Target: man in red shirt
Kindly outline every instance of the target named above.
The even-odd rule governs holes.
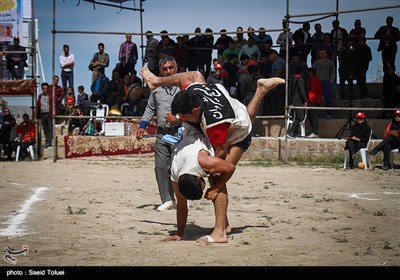
[[[18,125],[16,130],[17,132],[18,140],[14,142],[13,143],[11,148],[9,152],[11,158],[11,155],[12,151],[16,150],[17,147],[20,146],[20,150],[22,158],[28,157],[29,156],[28,151],[28,147],[34,144],[35,140],[35,125],[30,119],[28,114],[24,114],[23,117],[23,122],[22,122]]]
[[[308,86],[308,106],[313,107],[319,107],[321,103],[322,99],[322,82],[316,74],[315,68],[310,67],[307,71],[310,78]],[[317,110],[308,110],[308,117],[312,131],[307,137],[310,138],[319,138],[319,120],[317,114]]]

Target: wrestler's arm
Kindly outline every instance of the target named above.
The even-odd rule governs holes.
[[[198,160],[199,164],[202,169],[207,173],[213,176],[212,181],[211,187],[207,191],[205,198],[210,199],[215,199],[217,193],[224,187],[226,183],[232,176],[236,168],[234,164],[220,158],[214,156],[210,156],[205,150],[199,151]]]
[[[177,214],[177,231],[176,235],[167,236],[164,240],[165,241],[179,241],[183,239],[184,232],[187,220],[188,215],[188,211],[187,202],[186,198],[180,193],[177,182],[172,181],[171,183],[175,193],[177,201],[176,209],[177,211],[176,216]]]

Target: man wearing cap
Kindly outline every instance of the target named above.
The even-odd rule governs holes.
[[[394,116],[392,120],[388,125],[384,134],[384,139],[375,147],[368,153],[371,155],[376,155],[379,151],[383,151],[384,156],[383,159],[383,170],[388,170],[390,167],[390,156],[391,150],[400,148],[400,137],[399,139],[400,131],[400,111],[399,109],[394,112]]]
[[[349,151],[349,158],[350,156],[349,164],[349,168],[352,169],[354,168],[354,158],[357,152],[362,148],[366,148],[369,140],[371,132],[371,128],[365,119],[365,112],[359,112],[355,115],[356,121],[355,125],[351,127],[350,132],[349,138],[347,139],[346,144],[344,149]]]
[[[23,79],[24,75],[24,68],[26,63],[27,57],[26,48],[22,46],[18,45],[20,44],[20,38],[16,35],[13,40],[13,45],[9,44],[6,50],[7,52],[6,58],[7,60],[7,68],[10,72],[13,80],[16,80]],[[17,53],[8,53],[10,52],[19,52]],[[14,68],[17,67],[17,70]]]

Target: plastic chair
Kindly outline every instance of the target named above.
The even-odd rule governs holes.
[[[286,126],[286,132],[287,132],[295,119],[296,115],[296,114],[295,110],[292,116],[291,113],[291,109],[289,109],[288,114],[289,114],[289,118],[287,119]],[[305,110],[304,119],[299,123],[301,132],[300,135],[303,137],[305,137],[306,132],[305,131],[305,124],[307,116],[307,111],[308,110],[304,109]]]
[[[371,162],[369,156],[368,150],[371,140],[373,134],[372,129],[367,144],[368,145],[364,148],[362,148],[355,154],[360,153],[362,162],[364,163],[364,169],[372,168]],[[349,161],[350,154],[349,153],[349,149],[345,150],[345,155],[343,168],[346,169],[347,161]]]
[[[105,127],[106,117],[108,116],[109,106],[106,104],[101,104],[99,103],[95,110],[91,110],[90,112],[90,116],[93,116],[95,121],[95,123],[101,123],[101,132],[105,133]]]
[[[30,145],[27,149],[27,150],[29,153],[32,160],[35,160],[34,149],[33,145]],[[19,145],[18,144],[16,151],[16,161],[19,161],[20,151],[21,146]]]
[[[399,153],[399,149],[392,149],[390,153],[390,160],[389,158],[390,162],[390,168],[393,169],[394,167],[394,156],[397,152],[397,154]]]

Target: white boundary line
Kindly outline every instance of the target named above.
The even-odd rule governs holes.
[[[24,229],[20,228],[20,226],[25,220],[33,203],[40,200],[40,196],[43,192],[47,190],[47,188],[45,187],[38,187],[32,196],[24,202],[22,206],[17,215],[11,217],[7,223],[10,225],[6,228],[0,230],[0,235],[3,236],[20,236],[24,234]]]

